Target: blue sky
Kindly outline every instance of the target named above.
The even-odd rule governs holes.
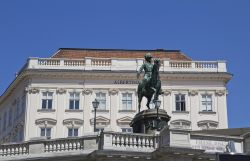
[[[133,49],[155,49],[159,48],[170,49],[178,49],[195,60],[227,60],[228,70],[234,75],[228,86],[229,93],[228,98],[228,114],[230,127],[250,127],[250,105],[248,101],[250,88],[250,78],[249,74],[250,56],[250,0],[159,0],[155,1],[149,0],[128,0],[124,1],[112,0],[76,0],[72,1],[68,0],[32,0],[28,1],[12,0],[0,0],[0,53],[1,57],[0,70],[0,94],[4,91],[14,78],[15,73],[23,66],[28,57],[49,57],[59,48],[110,48]]]

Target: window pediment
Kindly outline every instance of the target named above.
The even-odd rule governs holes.
[[[102,116],[97,116],[96,119],[96,124],[101,125],[106,125],[110,124],[110,119],[106,118]],[[94,124],[94,118],[90,119],[91,126],[92,125]]]
[[[199,128],[200,127],[202,129],[214,129],[218,127],[218,122],[217,121],[207,120],[201,120],[203,121],[199,121],[197,124]]]
[[[71,119],[67,119],[63,120],[63,125],[83,125],[83,123],[84,121],[80,119],[70,118]]]
[[[132,121],[133,118],[129,117],[130,116],[127,116],[123,117],[119,119],[117,119],[117,123],[120,125],[123,124],[121,125],[128,124]]]
[[[57,121],[57,120],[49,118],[40,118],[42,119],[37,119],[35,122],[36,125],[56,125]]]
[[[179,119],[178,120],[174,120],[170,122],[170,126],[173,128],[180,129],[190,129],[191,128],[190,125],[191,127],[191,122],[187,120]]]

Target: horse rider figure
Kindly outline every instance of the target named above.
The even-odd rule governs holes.
[[[144,73],[144,77],[141,83],[142,83],[142,92],[148,91],[152,91],[155,92],[155,88],[151,86],[150,79],[151,79],[153,66],[152,61],[152,55],[150,53],[146,53],[148,54],[145,54],[144,59],[145,57],[145,62],[140,68],[137,74],[137,79],[139,79],[140,74],[144,69],[145,75]]]

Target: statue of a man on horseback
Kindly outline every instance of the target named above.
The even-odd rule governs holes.
[[[140,68],[137,74],[137,78],[139,78],[141,72],[144,70],[144,76],[143,80],[139,83],[138,88],[138,105],[139,111],[140,113],[141,103],[143,96],[147,98],[147,103],[146,105],[148,109],[150,109],[149,105],[154,94],[154,100],[157,100],[159,95],[162,94],[160,77],[159,76],[160,59],[156,59],[154,60],[154,64],[152,64],[152,55],[149,53],[148,53],[144,55],[145,61],[144,63]]]

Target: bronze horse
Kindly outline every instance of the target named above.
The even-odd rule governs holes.
[[[155,58],[154,63],[152,70],[152,74],[149,82],[143,88],[143,85],[141,81],[138,85],[138,103],[139,113],[140,111],[142,98],[145,97],[147,98],[147,103],[146,105],[148,109],[150,109],[149,105],[151,101],[153,96],[154,96],[154,100],[152,101],[158,100],[158,96],[162,94],[161,85],[161,83],[159,73],[160,63],[160,59],[156,59]],[[143,90],[144,89],[146,90]]]

